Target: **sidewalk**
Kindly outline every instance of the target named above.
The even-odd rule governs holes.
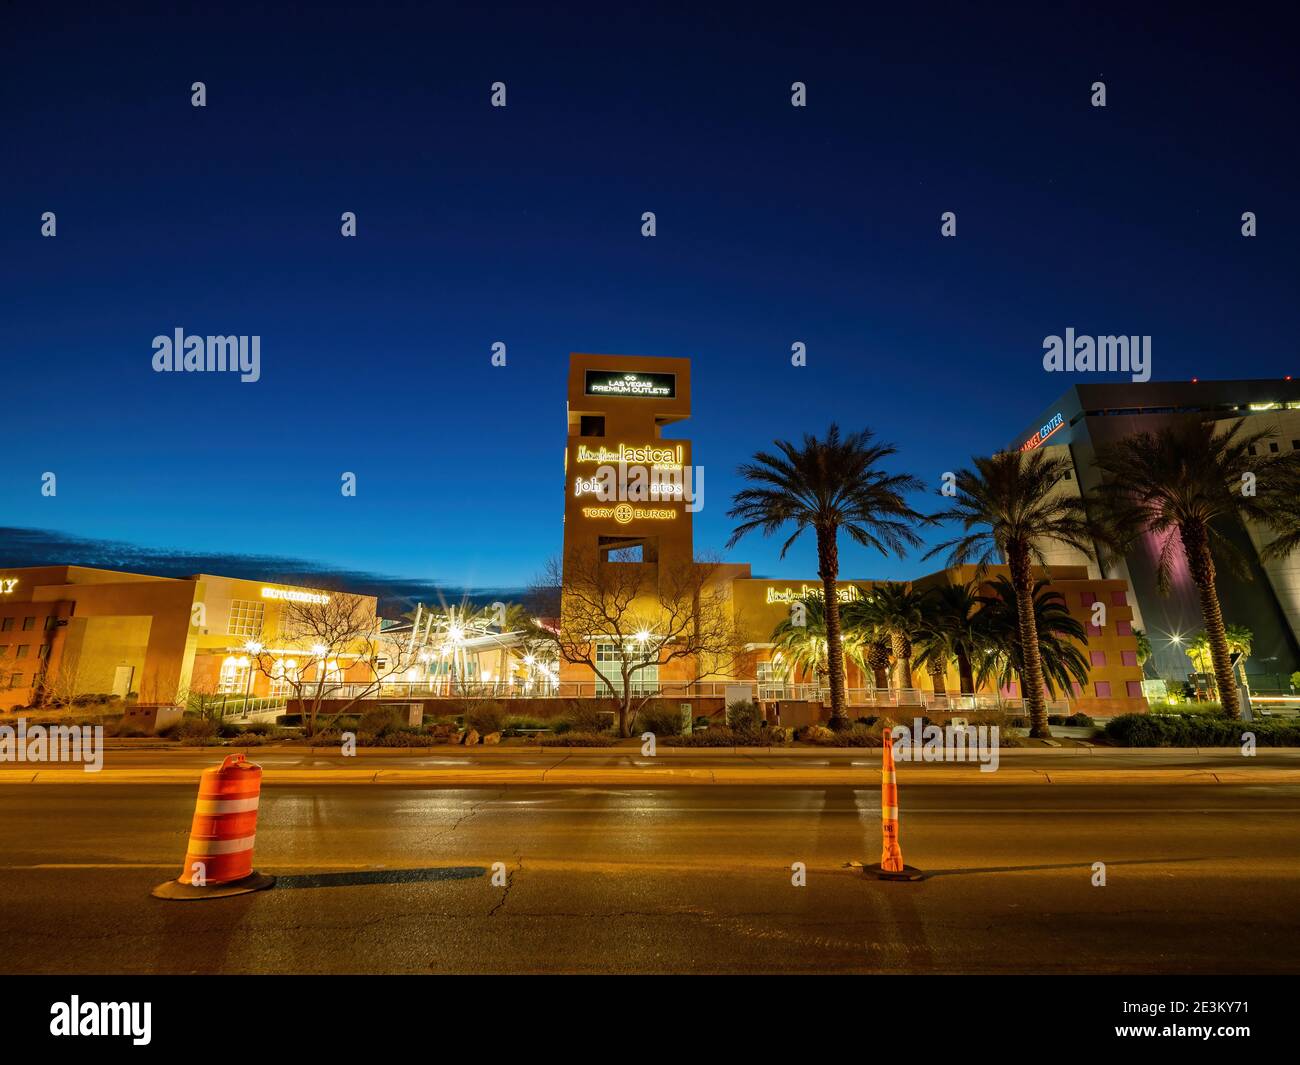
[[[642,758],[638,748],[490,748],[360,749],[355,756],[343,756],[337,748],[257,747],[244,749],[249,759],[263,765],[266,786],[383,785],[455,788],[489,786],[636,787],[691,786],[878,787],[881,751],[868,749],[702,749],[660,748],[656,758]],[[1300,785],[1300,749],[1262,748],[1254,758],[1244,758],[1238,749],[1168,749],[1040,748],[1000,750],[997,771],[982,772],[979,763],[898,762],[898,777],[902,786],[1085,785]],[[91,773],[71,764],[0,764],[0,784],[115,784],[196,785],[200,773],[240,747],[190,748],[106,750],[103,770]]]

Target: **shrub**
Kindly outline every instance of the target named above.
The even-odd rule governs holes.
[[[739,734],[725,726],[712,726],[707,729],[687,735],[665,737],[659,741],[662,745],[672,747],[727,747],[742,746],[752,742],[752,738],[747,734]]]
[[[428,747],[447,743],[446,737],[436,737],[431,734],[416,730],[407,729],[391,731],[381,737],[358,736],[358,746],[376,746],[400,748]]]
[[[739,732],[752,733],[758,732],[763,722],[762,711],[752,700],[738,700],[728,704],[726,708],[726,722],[729,727]]]
[[[609,727],[610,722],[608,712],[602,711],[598,704],[589,700],[569,700],[561,718],[555,722],[554,731],[558,734],[570,732],[579,732],[587,734],[597,734],[605,732]]]
[[[818,727],[810,727],[804,737],[805,741],[819,746],[836,747],[844,747],[879,748],[883,747],[883,739],[879,732],[860,725],[855,725],[848,729],[838,732]]]
[[[106,734],[120,738],[141,737],[146,735],[145,731],[139,724],[132,720],[124,717],[106,726]]]
[[[1063,723],[1069,727],[1090,727],[1094,725],[1094,721],[1088,714],[1081,712],[1076,712],[1064,718]]]
[[[1064,716],[1059,714],[1052,714],[1048,716],[1048,725],[1060,726],[1064,725],[1066,720]]]
[[[537,742],[543,747],[602,747],[613,746],[616,741],[611,737],[603,733],[598,733],[575,731],[567,731],[561,735],[548,736],[540,738]]]
[[[1240,746],[1244,732],[1254,733],[1258,746],[1300,746],[1300,724],[1288,722],[1247,722],[1204,714],[1127,714],[1112,719],[1103,731],[1106,738],[1122,747]]]
[[[214,741],[217,737],[217,727],[213,721],[193,716],[186,716],[161,729],[158,734],[166,738],[183,742],[193,741],[191,745]]]
[[[650,731],[657,737],[676,736],[682,734],[681,713],[662,706],[653,707],[647,706],[638,713],[634,732]]]
[[[856,719],[856,724],[868,727],[875,725],[879,719],[877,716],[861,716]]]
[[[482,735],[493,732],[500,732],[505,728],[506,715],[502,706],[495,702],[489,702],[467,708],[465,719],[467,726],[476,730]]]
[[[376,737],[382,737],[403,727],[404,722],[397,711],[389,707],[376,707],[367,710],[362,714],[356,731],[360,734],[364,734]]]

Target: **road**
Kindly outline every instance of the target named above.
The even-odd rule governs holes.
[[[923,884],[876,883],[845,862],[879,857],[878,788],[463,789],[279,787],[265,791],[258,832],[257,867],[282,878],[272,891],[225,900],[168,903],[148,897],[151,886],[179,873],[194,797],[192,787],[79,784],[0,788],[0,970],[7,973],[666,972],[1300,972],[1300,788],[1282,786],[982,787],[930,785],[902,795],[902,843],[906,860],[932,874]],[[807,864],[807,887],[791,886],[793,862]],[[508,871],[508,886],[493,886],[490,868],[497,861]],[[1097,861],[1106,862],[1106,887],[1091,885]]]

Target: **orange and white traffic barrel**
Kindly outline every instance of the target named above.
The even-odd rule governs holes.
[[[255,891],[272,886],[275,878],[262,876],[252,869],[262,774],[261,767],[246,760],[243,753],[228,755],[221,765],[203,770],[183,868],[179,878],[157,887],[153,893],[156,897],[172,899],[210,898]]]
[[[867,867],[867,871],[884,880],[913,881],[923,879],[924,874],[912,867],[904,864],[899,841],[899,813],[897,775],[894,755],[892,730],[887,724],[882,735],[884,740],[882,759],[881,794],[882,847],[881,863],[877,866]]]

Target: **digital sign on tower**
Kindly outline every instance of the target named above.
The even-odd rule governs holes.
[[[626,397],[676,398],[676,375],[672,373],[633,373],[587,369],[585,376],[585,394],[591,396]]]

